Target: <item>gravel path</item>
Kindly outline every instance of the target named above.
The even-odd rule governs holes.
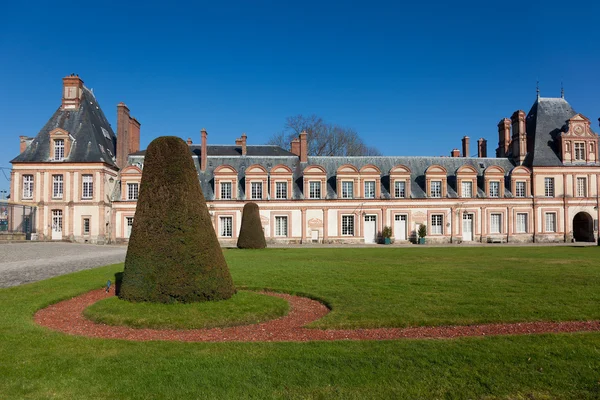
[[[290,304],[290,311],[286,316],[259,324],[225,328],[179,330],[137,329],[124,326],[113,326],[98,324],[86,319],[82,314],[85,309],[99,300],[114,295],[100,289],[60,302],[38,311],[33,318],[37,323],[51,329],[73,335],[112,339],[120,339],[140,341],[160,340],[192,342],[223,342],[227,341],[246,342],[271,342],[288,341],[301,342],[317,340],[386,340],[412,338],[417,339],[438,339],[474,336],[536,334],[547,333],[593,331],[600,331],[600,321],[534,322],[503,324],[486,324],[463,326],[438,326],[428,327],[325,330],[303,328],[305,325],[326,315],[329,311],[324,305],[311,299],[285,294],[264,292],[265,294],[286,299]]]
[[[20,285],[74,272],[106,265],[123,262],[127,251],[126,246],[105,246],[58,242],[28,242],[24,243],[0,243],[0,288]]]

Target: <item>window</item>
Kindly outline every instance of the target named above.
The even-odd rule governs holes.
[[[132,230],[133,222],[134,218],[132,217],[126,217],[126,224],[125,237],[128,238],[130,237]]]
[[[275,219],[275,236],[287,236],[288,226],[288,217],[286,216],[276,216]]]
[[[496,198],[499,197],[500,187],[500,182],[496,181],[490,181],[489,184],[489,196],[492,197]]]
[[[321,182],[319,181],[310,181],[309,184],[309,198],[312,199],[320,199],[321,197]]]
[[[554,197],[554,178],[550,177],[546,177],[545,180],[545,197]]]
[[[577,180],[577,197],[586,197],[587,195],[587,179],[584,177],[578,177]]]
[[[220,217],[220,236],[223,237],[232,237],[232,227],[233,217],[229,216],[224,216]]]
[[[354,234],[354,216],[352,215],[343,215],[342,218],[342,235],[347,236],[353,236]]]
[[[351,181],[343,181],[342,184],[342,198],[347,199],[352,199],[353,197],[353,182]]]
[[[364,197],[367,198],[371,199],[375,198],[375,181],[365,181],[364,184]]]
[[[263,198],[262,189],[262,182],[252,182],[251,185],[251,199],[261,199]]]
[[[574,143],[574,150],[575,160],[578,161],[585,161],[585,144],[582,142],[578,142]]]
[[[230,182],[221,182],[220,185],[220,198],[223,199],[231,199],[232,197],[232,183]]]
[[[138,199],[139,189],[139,184],[137,183],[127,183],[127,200],[136,200]]]
[[[82,175],[82,198],[85,199],[91,199],[93,196],[93,178],[91,174],[84,174],[86,175]]]
[[[23,198],[25,199],[29,199],[33,198],[33,175],[23,175]]]
[[[65,146],[64,139],[55,139],[54,142],[54,160],[56,161],[60,161],[64,160],[65,148]]]
[[[546,232],[555,232],[557,231],[556,226],[556,213],[546,213],[545,216]]]
[[[395,197],[398,198],[405,198],[406,196],[406,182],[404,181],[395,181],[395,185],[394,183],[395,189]]]
[[[53,175],[53,198],[63,198],[63,175]]]
[[[501,233],[502,231],[501,227],[502,219],[502,215],[500,214],[491,214],[490,219],[490,233],[495,234]]]
[[[276,182],[276,199],[287,199],[287,182]]]
[[[431,185],[430,189],[431,191],[430,196],[434,198],[441,198],[441,195],[442,191],[441,186],[442,182],[440,181],[431,181]]]
[[[439,234],[439,235],[443,234],[443,215],[432,215],[431,218],[431,234]]]
[[[517,213],[516,216],[516,232],[519,233],[527,233],[527,220],[528,214],[526,213]]]
[[[472,181],[463,181],[462,184],[462,197],[469,198],[473,197],[472,196]]]
[[[90,233],[90,218],[83,218],[83,234],[85,235],[89,235]]]
[[[526,183],[522,181],[519,181],[515,183],[515,196],[518,197],[525,197],[526,195]]]

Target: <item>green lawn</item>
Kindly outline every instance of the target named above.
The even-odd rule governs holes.
[[[600,399],[600,333],[592,333],[429,340],[287,343],[211,343],[132,342],[67,336],[39,327],[32,322],[33,312],[44,306],[100,286],[123,267],[119,265],[95,269],[20,287],[0,290],[0,399],[55,399],[314,398],[362,399],[366,398],[533,399]],[[234,280],[239,287],[266,288],[307,295],[324,301],[333,308],[330,314],[313,325],[318,328],[396,326],[502,321],[600,319],[600,248],[386,248],[379,247],[370,249],[272,249],[256,251],[229,250],[225,252]]]

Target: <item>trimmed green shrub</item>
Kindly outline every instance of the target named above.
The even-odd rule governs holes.
[[[259,249],[266,248],[266,243],[260,217],[258,204],[251,202],[245,204],[243,210],[241,226],[237,243],[237,247],[241,249]]]
[[[165,303],[182,302],[186,303],[203,301],[229,299],[235,292],[233,282],[212,224],[188,145],[180,138],[168,136],[154,139],[147,148],[136,211],[126,257],[119,297],[129,301],[145,301]]]

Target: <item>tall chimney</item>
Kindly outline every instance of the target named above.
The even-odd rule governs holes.
[[[121,169],[125,167],[127,163],[128,152],[129,148],[129,135],[130,123],[129,108],[121,101],[117,106],[117,147],[116,151],[117,165]]]
[[[243,156],[247,155],[247,148],[246,143],[247,141],[247,137],[246,133],[243,133],[241,137],[242,154]]]
[[[136,118],[132,117],[129,120],[129,132],[128,130],[129,137],[128,146],[128,150],[127,154],[131,154],[140,150],[140,130],[141,124]]]
[[[484,138],[480,138],[478,141],[478,156],[479,158],[483,158],[487,157],[487,142]]]
[[[299,138],[296,138],[292,140],[290,147],[290,152],[296,155],[296,156],[300,157],[300,142]]]
[[[497,153],[497,157],[506,157],[509,151],[510,141],[511,120],[507,118],[503,118],[498,124],[498,134],[499,140]]]
[[[512,152],[514,160],[518,160],[519,164],[523,163],[527,153],[527,147],[526,126],[525,124],[526,116],[525,112],[521,110],[516,110],[511,117],[512,127]]]
[[[451,152],[451,157],[456,158],[456,157],[460,157],[460,153],[459,149],[453,149]]]
[[[192,143],[193,143],[191,138],[188,138],[186,142],[188,145],[192,145]]]
[[[20,144],[20,153],[23,153],[29,145],[32,142],[33,138],[25,136],[19,136]]]
[[[464,136],[462,139],[462,156],[465,157],[469,157],[469,138],[468,136]]]
[[[308,160],[308,152],[307,139],[307,135],[306,131],[302,131],[299,136],[300,142],[300,162],[305,164]]]
[[[71,75],[63,78],[63,84],[62,107],[64,109],[70,109],[75,110],[80,107],[83,90],[83,82],[78,75],[72,74]]]
[[[202,128],[201,133],[201,171],[205,171],[207,166],[207,132],[205,128]]]

